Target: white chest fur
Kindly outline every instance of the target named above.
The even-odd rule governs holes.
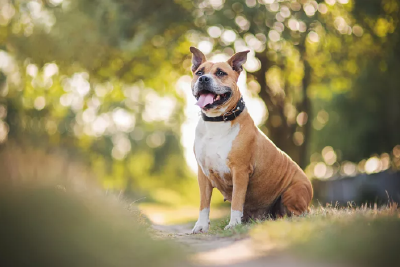
[[[224,174],[231,172],[227,164],[228,155],[231,150],[233,142],[237,136],[240,130],[240,125],[236,124],[232,126],[230,122],[207,122],[200,119],[196,129],[195,143],[194,148],[197,161],[203,172],[209,178],[211,169],[214,173],[218,173],[220,177],[224,177]]]

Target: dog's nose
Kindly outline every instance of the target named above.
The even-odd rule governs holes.
[[[210,81],[210,78],[206,76],[202,76],[199,78],[199,82],[202,83],[206,83]]]

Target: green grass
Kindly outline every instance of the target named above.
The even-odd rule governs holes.
[[[135,203],[125,201],[121,196],[106,192],[97,185],[94,173],[86,166],[78,162],[73,162],[59,154],[49,154],[42,150],[22,149],[9,147],[0,151],[0,266],[26,267],[30,266],[51,267],[114,267],[137,266],[188,266],[186,258],[175,243],[164,240],[154,240],[150,233],[150,222],[139,210]]]
[[[235,237],[239,238],[247,235],[248,232],[254,227],[262,223],[262,221],[252,221],[248,223],[238,225],[230,229],[224,230],[225,226],[227,226],[229,222],[229,217],[228,217],[220,219],[212,220],[208,234],[212,235],[216,235],[220,237]]]
[[[175,245],[163,240],[152,240],[146,230],[148,226],[145,219],[132,207],[112,197],[109,198],[65,191],[55,186],[27,186],[23,185],[9,186],[2,184],[0,191],[0,266],[13,266],[17,267],[32,266],[86,267],[93,266],[99,267],[148,266],[185,266],[184,259]]]
[[[381,208],[364,206],[356,207],[350,204],[343,208],[329,206],[325,207],[313,207],[308,214],[297,217],[287,217],[275,220],[255,221],[237,226],[228,230],[223,229],[229,222],[229,218],[213,220],[208,234],[222,237],[241,238],[250,236],[257,250],[266,254],[279,251],[294,255],[306,261],[312,261],[343,264],[347,266],[400,266],[400,210],[395,202]]]
[[[268,221],[258,225],[250,230],[250,235],[257,247],[261,250],[265,248],[266,252],[271,249],[287,251],[309,260],[311,259],[320,261],[350,264],[360,266],[400,266],[400,213],[395,203],[381,209],[364,207],[358,208],[351,207],[343,208],[321,207],[312,209],[310,213],[302,217],[286,218],[274,221]]]

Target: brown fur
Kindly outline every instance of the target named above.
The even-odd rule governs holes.
[[[286,215],[299,215],[307,211],[313,195],[311,183],[298,165],[286,154],[274,145],[272,141],[257,128],[246,109],[235,120],[225,123],[240,124],[240,131],[233,143],[226,163],[231,172],[222,177],[210,170],[210,177],[205,176],[199,166],[198,178],[201,196],[200,210],[209,208],[212,193],[213,185],[231,202],[232,210],[243,211],[243,221],[252,218],[261,218],[267,216],[278,217]],[[193,67],[193,75],[192,88],[198,78],[196,71],[204,68],[204,73],[213,74],[218,84],[231,87],[233,95],[229,100],[219,107],[204,111],[207,116],[221,116],[223,112],[233,109],[241,96],[237,83],[241,68],[234,64],[248,53],[242,52],[234,55],[228,62],[213,63],[207,62],[204,56],[199,55],[201,64]],[[218,68],[227,73],[225,77],[216,77],[214,74]]]

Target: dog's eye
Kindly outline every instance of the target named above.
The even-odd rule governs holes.
[[[197,73],[196,71],[196,75],[200,76],[204,74],[203,73],[202,71],[198,71]]]
[[[216,73],[216,75],[221,77],[222,76],[226,75],[226,73],[220,70],[219,69]]]

